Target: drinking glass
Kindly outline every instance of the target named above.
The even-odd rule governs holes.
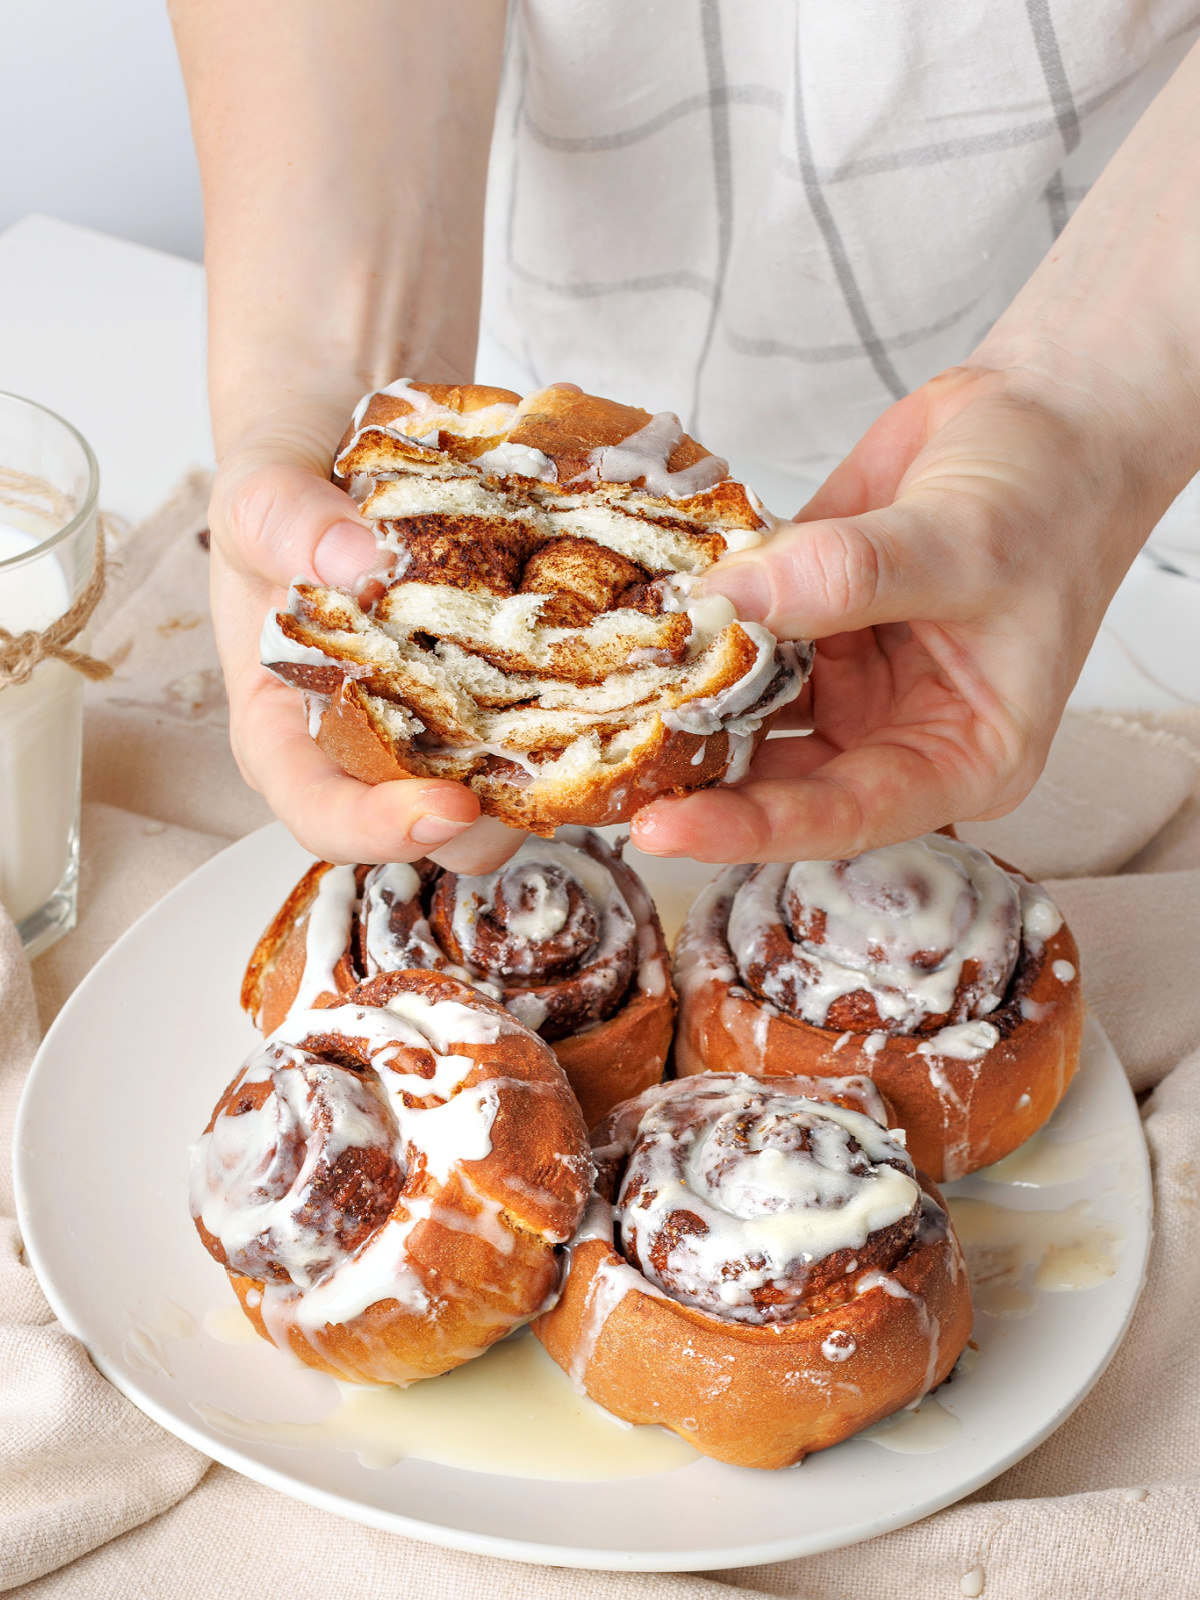
[[[17,925],[25,949],[32,957],[74,926],[77,894],[83,691],[83,674],[57,658],[38,659],[27,681],[0,683],[0,899]],[[41,631],[71,608],[89,584],[97,557],[98,467],[92,451],[81,435],[62,418],[30,400],[0,392],[0,625],[14,636]],[[86,630],[70,641],[69,649],[86,651]]]

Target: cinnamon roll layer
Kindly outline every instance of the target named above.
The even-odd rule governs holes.
[[[268,615],[261,638],[263,664],[308,695],[311,731],[321,747],[349,773],[371,783],[411,775],[460,779],[478,793],[485,812],[547,837],[558,823],[614,824],[657,795],[742,779],[774,713],[797,695],[812,659],[809,647],[778,643],[760,624],[738,621],[728,601],[699,596],[696,580],[724,553],[758,544],[774,523],[750,492],[728,476],[727,464],[684,435],[677,419],[554,388],[522,398],[508,390],[399,381],[363,399],[339,450],[334,476],[357,497],[380,542],[378,570],[353,594],[297,580],[285,610]]]
[[[593,1170],[578,1109],[550,1049],[496,1003],[442,974],[413,971],[376,976],[328,1008],[297,1010],[250,1057],[222,1097],[192,1156],[191,1209],[205,1247],[225,1267],[244,1310],[261,1336],[316,1368],[352,1382],[402,1384],[449,1370],[483,1351],[554,1298],[561,1273],[557,1247],[570,1237],[583,1212]]]
[[[969,1285],[956,1239],[936,1189],[913,1168],[901,1135],[886,1129],[882,1101],[869,1079],[789,1077],[765,1083],[743,1074],[713,1074],[658,1085],[614,1110],[591,1135],[598,1176],[586,1219],[570,1248],[570,1269],[559,1302],[533,1325],[545,1348],[587,1394],[625,1421],[667,1425],[707,1455],[739,1465],[772,1468],[792,1464],[917,1400],[947,1376],[969,1336],[972,1318]]]
[[[665,943],[654,906],[636,874],[603,839],[585,828],[562,827],[554,840],[529,839],[502,870],[479,878],[456,875],[427,862],[351,867],[315,866],[297,886],[260,942],[247,970],[241,1001],[267,1033],[295,1009],[327,1004],[356,983],[384,972],[418,968],[447,972],[499,1000],[524,1024],[551,1044],[591,1127],[616,1103],[660,1080],[670,1046],[676,1004]]]
[[[736,1070],[758,1075],[866,1073],[875,1080],[906,1130],[913,1159],[938,1182],[961,1177],[1010,1153],[1049,1118],[1077,1068],[1082,1025],[1078,951],[1070,932],[1044,890],[986,852],[938,833],[846,860],[728,868],[699,896],[675,947],[675,974],[681,998],[675,1061],[679,1075]]]

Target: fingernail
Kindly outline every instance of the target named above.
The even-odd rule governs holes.
[[[378,556],[378,548],[371,531],[359,524],[347,521],[334,524],[321,539],[314,553],[313,566],[318,579],[325,584],[342,587],[350,587],[356,578],[373,566]]]
[[[722,595],[731,601],[740,617],[747,620],[762,621],[772,608],[771,586],[766,573],[757,562],[745,561],[713,568],[703,578],[701,588],[703,595]]]
[[[471,826],[470,822],[450,820],[432,815],[425,815],[418,819],[410,829],[410,838],[417,844],[436,847],[445,844]]]

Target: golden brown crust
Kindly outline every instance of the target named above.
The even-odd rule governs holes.
[[[945,1380],[970,1335],[972,1311],[965,1267],[935,1186],[922,1178],[922,1186],[941,1211],[929,1213],[915,1240],[881,1283],[856,1295],[852,1301],[798,1320],[762,1326],[727,1321],[655,1293],[603,1239],[573,1244],[568,1278],[556,1306],[534,1322],[534,1332],[550,1354],[600,1405],[630,1423],[666,1425],[703,1453],[735,1465],[770,1469],[788,1466],[881,1420]],[[855,1346],[848,1359],[830,1359],[823,1348],[834,1334],[844,1347],[847,1334]],[[596,1325],[597,1307],[614,1302],[602,1324]]]
[[[455,1040],[447,1051],[474,1061],[457,1093],[485,1086],[494,1106],[486,1156],[454,1162],[443,1180],[410,1152],[402,1189],[383,1226],[411,1224],[403,1249],[408,1288],[334,1324],[308,1325],[302,1314],[303,1295],[280,1298],[280,1287],[226,1267],[236,1293],[257,1332],[273,1343],[285,1342],[303,1363],[352,1382],[403,1383],[445,1371],[478,1354],[543,1305],[554,1290],[560,1273],[556,1244],[569,1236],[581,1215],[591,1173],[585,1130],[575,1101],[551,1050],[498,1006],[456,980],[435,973],[410,971],[379,976],[359,986],[328,1011],[329,1032],[307,1036],[304,1048],[347,1066],[358,1053],[367,1070],[366,1043],[355,1045],[354,1006],[383,1007],[394,995],[415,994],[432,1003],[451,1000],[475,1013],[493,1013],[501,1023],[500,1035],[486,1042]],[[209,1249],[218,1242],[198,1223]]]
[[[256,945],[244,975],[239,1001],[264,1033],[269,1033],[282,1023],[295,999],[303,976],[308,915],[322,879],[331,867],[331,863],[317,862],[299,881]],[[335,964],[334,975],[338,986],[336,991],[323,991],[313,1002],[317,1006],[331,1002],[357,981],[348,955]]]
[[[591,1128],[617,1104],[660,1081],[671,1044],[675,1013],[674,990],[668,989],[658,996],[638,992],[615,1016],[587,1031],[555,1041],[552,1046],[578,1101],[586,1125]]]
[[[1062,1098],[1078,1066],[1084,1012],[1077,946],[1065,922],[1037,955],[1025,948],[1005,1004],[986,1017],[1002,1036],[981,1060],[929,1059],[927,1038],[920,1035],[845,1033],[817,1026],[764,1004],[739,982],[733,957],[719,927],[713,925],[708,976],[697,982],[678,977],[681,999],[673,1063],[679,1077],[705,1072],[745,1072],[758,1076],[868,1074],[894,1108],[915,1164],[938,1182],[950,1181],[1009,1155],[1046,1122]],[[1074,975],[1065,983],[1055,972],[1055,964],[1069,963]],[[999,865],[1020,879],[1019,871],[993,856]]]
[[[374,392],[356,426],[353,422],[346,429],[335,453],[339,469],[334,481],[347,481],[354,471],[378,469],[385,464],[378,455],[401,454],[408,460],[426,458],[431,452],[418,446],[405,447],[404,441],[383,433],[370,434],[361,451],[349,458],[346,453],[355,436],[364,430],[381,429],[412,414],[415,409],[412,402],[399,395]],[[479,385],[447,385],[414,381],[408,387],[427,395],[437,404],[458,415],[464,416],[497,405],[517,405],[521,396],[505,389]],[[462,441],[447,433],[439,442],[439,448],[458,454],[457,446],[468,446],[462,453],[467,457],[485,450],[494,441],[481,436]]]
[[[551,838],[558,826],[568,822],[597,827],[626,822],[655,797],[687,793],[722,781],[728,766],[730,737],[724,732],[704,737],[666,728],[661,719],[624,760],[607,764],[602,778],[573,783],[563,779],[551,787],[530,781],[522,769],[497,757],[478,772],[451,773],[444,764],[433,766],[411,746],[400,756],[395,743],[379,724],[364,691],[349,678],[340,685],[321,717],[315,743],[345,772],[367,783],[378,783],[407,777],[458,777],[486,803],[485,810],[509,826]],[[767,720],[753,736],[755,754],[767,736],[771,722]]]

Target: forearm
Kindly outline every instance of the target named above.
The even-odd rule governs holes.
[[[503,0],[439,0],[435,6],[404,0],[292,0],[171,0],[171,12],[188,92],[204,191],[210,327],[210,391],[217,450],[222,455],[264,415],[311,406],[314,395],[344,412],[359,394],[406,371],[448,381],[470,380],[477,338],[485,180],[502,48]]]
[[[976,352],[977,364],[1028,376],[1035,389],[1083,425],[1107,433],[1120,456],[1130,495],[1141,498],[1152,523],[1200,465],[1200,48],[1192,51],[1119,149],[1050,252]]]

